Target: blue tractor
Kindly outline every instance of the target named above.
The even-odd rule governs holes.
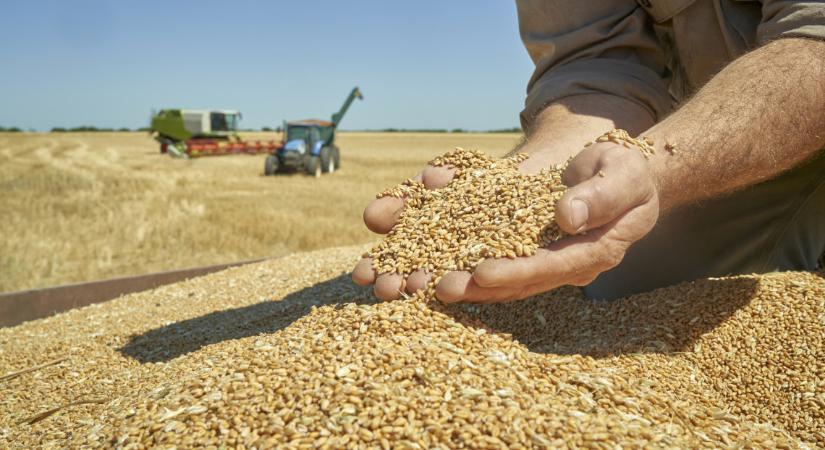
[[[272,175],[279,172],[296,171],[304,171],[319,178],[322,173],[332,173],[340,167],[340,150],[334,143],[336,129],[347,110],[355,99],[364,99],[359,89],[355,86],[339,111],[333,114],[331,121],[312,119],[287,122],[284,126],[284,145],[268,156],[265,161],[264,170],[264,175]]]

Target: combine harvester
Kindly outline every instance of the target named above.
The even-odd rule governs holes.
[[[150,129],[154,137],[160,144],[160,153],[167,153],[173,156],[186,158],[191,157],[233,154],[253,154],[270,153],[281,147],[283,143],[254,141],[243,141],[237,133],[238,125],[241,115],[239,111],[229,110],[162,109],[152,116]]]
[[[272,175],[279,172],[303,170],[319,178],[322,173],[332,173],[340,167],[340,149],[334,144],[336,128],[354,100],[363,98],[359,88],[355,86],[338,112],[332,114],[331,121],[312,119],[288,122],[284,123],[285,144],[277,148],[266,158],[264,166],[264,175]]]

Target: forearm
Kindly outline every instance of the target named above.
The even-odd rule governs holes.
[[[631,101],[620,97],[604,94],[588,94],[564,98],[550,105],[539,114],[524,142],[513,151],[528,153],[532,156],[522,166],[522,170],[532,174],[548,166],[562,163],[582,150],[585,143],[614,128],[623,128],[635,135],[655,124],[653,118],[646,109]]]
[[[724,194],[773,177],[795,166],[825,146],[825,42],[799,39],[783,39],[769,44],[734,61],[710,81],[688,102],[672,115],[642,134],[653,138],[659,152],[650,162],[658,187],[662,209],[666,210],[680,205]],[[664,147],[671,144],[676,151],[672,154]]]

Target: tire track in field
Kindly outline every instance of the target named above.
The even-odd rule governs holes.
[[[40,163],[45,164],[58,171],[73,175],[89,183],[89,187],[80,191],[87,195],[99,196],[104,188],[104,182],[100,177],[98,171],[88,167],[84,167],[84,162],[95,158],[89,154],[89,146],[87,142],[76,140],[72,141],[49,138],[46,146],[36,149],[34,153]]]
[[[168,172],[157,168],[158,156],[153,154],[147,161],[146,155],[129,153],[127,149],[119,147],[105,146],[98,157],[91,160],[94,169],[109,176],[116,177],[121,180],[134,180],[138,182],[149,182],[153,187],[143,193],[148,196],[165,196],[171,191],[175,190],[177,182],[181,177],[185,177],[185,172],[181,171]]]
[[[9,162],[17,164],[30,164],[35,158],[35,154],[43,145],[44,140],[47,147],[53,147],[57,145],[57,141],[53,139],[49,139],[41,137],[37,137],[33,142],[26,141],[25,146],[8,139],[3,140],[1,153],[8,158]]]

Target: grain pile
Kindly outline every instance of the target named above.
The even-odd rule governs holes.
[[[571,445],[633,448],[646,441],[655,447],[705,447],[810,448],[825,445],[823,366],[825,359],[825,280],[822,273],[793,273],[701,280],[610,303],[585,301],[576,289],[562,289],[521,303],[483,307],[469,306],[433,311],[420,301],[375,302],[368,290],[354,287],[345,274],[363,247],[306,253],[230,270],[0,331],[0,365],[4,374],[64,357],[60,362],[0,382],[0,448],[130,447],[208,444],[262,448],[276,442],[290,448],[311,448],[317,443],[337,447],[424,447],[509,448]],[[83,399],[103,401],[68,407],[29,425],[26,421],[45,411]]]
[[[538,447],[570,444],[595,447],[634,446],[648,441],[657,447],[805,447],[825,444],[823,365],[825,358],[825,281],[822,273],[793,273],[697,281],[612,303],[586,301],[573,289],[561,289],[527,302],[489,307],[466,306],[434,311],[421,301],[374,302],[367,290],[354,287],[344,273],[364,248],[347,248],[298,255],[219,273],[0,331],[0,367],[8,373],[64,357],[63,361],[0,382],[0,448],[192,446],[196,443],[261,448],[278,443],[293,448],[363,446],[501,448]],[[102,402],[72,406],[29,424],[39,413],[80,400],[98,400]]]
[[[0,448],[116,447],[127,448],[526,448],[571,447],[602,448],[811,448],[825,445],[825,274],[805,272],[700,280],[613,302],[586,301],[577,289],[565,288],[513,305],[443,306],[424,291],[406,300],[378,303],[368,290],[351,284],[347,272],[364,247],[352,247],[307,253],[229,270],[0,331]],[[465,232],[460,243],[467,249],[484,242],[477,254],[421,242],[434,274],[464,262],[467,269],[485,256],[518,256],[518,249]],[[458,180],[502,176],[499,169],[513,172],[518,158],[499,163],[475,153],[458,151],[434,162],[460,167]],[[379,246],[379,269],[406,274],[423,263],[412,247]],[[476,217],[472,210],[456,215],[455,223],[434,219],[437,195],[415,205],[433,225],[463,228],[459,220]],[[521,226],[517,212],[529,205],[509,209],[496,231]],[[428,194],[411,182],[393,192],[411,195],[413,203]],[[553,235],[528,222],[524,231],[537,240]],[[558,178],[549,175],[550,196],[557,195]]]

